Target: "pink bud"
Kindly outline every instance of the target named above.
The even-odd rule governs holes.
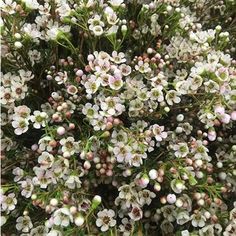
[[[168,194],[167,197],[167,202],[170,204],[174,204],[176,201],[176,195],[174,194]]]
[[[114,118],[112,117],[108,117],[107,120],[107,122],[111,122],[111,124],[114,120]]]
[[[230,121],[230,117],[231,119],[230,115],[226,114],[224,114],[221,118],[221,122],[225,124],[228,124]]]
[[[110,170],[106,171],[106,175],[108,176],[112,176],[113,174],[112,170],[108,169]]]
[[[66,131],[64,127],[61,126],[57,128],[57,134],[60,135],[64,135]]]
[[[149,183],[149,179],[147,175],[143,175],[140,180],[139,178],[137,181],[137,182],[139,186],[143,188],[147,186]]]
[[[209,131],[208,134],[208,138],[210,141],[214,141],[216,138],[216,132],[214,131]]]
[[[83,75],[83,71],[81,70],[77,70],[76,75],[78,76],[82,76]]]
[[[70,123],[69,125],[69,129],[72,130],[75,128],[75,124],[74,123]]]
[[[117,118],[115,118],[113,124],[115,125],[119,125],[120,124],[120,120]]]
[[[113,125],[111,122],[107,122],[106,125],[106,130],[108,130],[112,129]]]
[[[36,151],[38,149],[38,145],[37,144],[33,144],[31,147],[32,151]]]
[[[236,111],[233,111],[231,114],[231,119],[235,121],[236,119]]]

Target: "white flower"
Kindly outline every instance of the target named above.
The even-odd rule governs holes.
[[[24,99],[27,91],[28,90],[27,86],[20,83],[14,82],[12,82],[12,87],[11,85],[12,93],[12,94],[17,101],[20,100]]]
[[[1,200],[1,207],[2,211],[6,211],[8,214],[10,210],[11,211],[14,210],[17,203],[17,199],[15,198],[15,194],[13,193],[9,193],[11,194],[6,195],[8,196],[4,195],[3,194],[3,198]]]
[[[125,64],[121,64],[119,67],[119,69],[121,72],[123,76],[128,76],[131,72],[132,70],[130,66]]]
[[[65,227],[69,226],[70,222],[73,222],[73,218],[69,210],[70,209],[63,207],[65,208],[61,208],[55,211],[53,215],[53,222],[54,224],[59,226],[59,225],[63,227]]]
[[[30,117],[30,112],[31,112],[30,108],[24,105],[20,106],[14,107],[14,111],[13,118],[15,120],[19,119],[17,118],[20,117],[28,120]]]
[[[37,1],[38,0],[22,0],[25,4],[27,8],[32,9],[38,9],[40,5],[39,4]]]
[[[14,102],[15,100],[13,96],[13,94],[10,88],[6,88],[2,87],[0,89],[0,100],[2,105],[8,105]]]
[[[62,151],[63,153],[67,153],[70,156],[74,154],[76,150],[77,147],[76,147],[78,143],[76,143],[73,137],[68,137],[66,138],[62,138],[64,139],[60,140],[60,144],[62,145]]]
[[[35,24],[30,24],[28,23],[23,26],[23,30],[27,36],[31,38],[35,41],[37,39],[41,37],[41,33],[38,26]],[[36,51],[34,50],[32,51],[31,49],[31,52]],[[29,52],[31,55],[30,51]]]
[[[94,130],[96,131],[101,130],[105,130],[106,126],[106,119],[105,121],[106,117],[104,120],[103,116],[97,116],[99,117],[95,118],[90,121],[91,125],[93,125]]]
[[[101,21],[101,16],[100,16],[96,14],[94,17],[89,19],[88,22],[90,26],[89,25],[89,29],[92,30],[93,27],[97,25],[99,25],[103,27],[106,25]]]
[[[118,133],[115,129],[112,133],[112,137],[111,142],[114,144],[118,145],[120,142],[120,144],[125,143],[128,141],[128,134],[122,130],[118,130],[120,131]]]
[[[60,1],[59,7],[57,7],[56,11],[61,17],[65,17],[70,15],[71,11],[71,8],[70,7],[66,2]]]
[[[110,13],[106,13],[107,22],[111,25],[113,25],[113,26],[117,24],[119,22],[119,18],[118,18],[116,13],[114,12],[108,12]]]
[[[118,30],[118,26],[116,25],[111,26],[107,31],[106,34],[108,36],[116,34]]]
[[[55,75],[55,80],[56,80],[58,84],[62,84],[66,82],[68,78],[67,73],[66,71],[62,72],[58,72],[56,77]]]
[[[173,105],[175,103],[180,103],[181,99],[177,96],[179,96],[179,93],[177,91],[173,90],[169,90],[166,94],[165,99],[166,97],[166,100],[169,105]]]
[[[146,189],[145,189],[143,190],[138,193],[139,197],[139,201],[141,205],[148,204],[146,205],[150,205],[153,197],[154,199],[156,196],[156,194]]]
[[[113,148],[113,152],[117,160],[117,162],[123,163],[121,162],[126,162],[126,163],[130,161],[132,157],[131,150],[132,152],[132,148],[129,146],[124,144],[124,143],[120,143],[115,147]]]
[[[39,51],[35,50],[29,50],[28,55],[30,59],[32,65],[34,65],[34,64],[39,62],[41,58],[41,53]]]
[[[49,183],[50,184],[52,181],[52,172],[38,167],[36,165],[33,169],[36,175],[37,176],[33,178],[33,181],[34,185],[40,185],[40,188],[46,189]]]
[[[110,76],[108,80],[110,88],[114,90],[119,90],[123,85],[123,81],[121,77],[122,76]]]
[[[181,231],[181,236],[190,236],[190,234],[188,230],[185,230]]]
[[[0,225],[1,227],[6,223],[7,219],[5,216],[1,215],[0,218]]]
[[[203,228],[199,230],[199,236],[215,236],[216,234],[214,232],[214,226],[212,225],[208,225]]]
[[[113,6],[116,7],[120,6],[124,1],[125,0],[111,0],[107,1]]]
[[[17,230],[20,231],[24,232],[25,233],[29,232],[29,231],[33,226],[33,225],[29,216],[20,216],[22,217],[18,217],[16,221],[17,222],[16,227]]]
[[[95,25],[97,26],[94,26],[92,30],[95,36],[101,36],[103,33],[103,28],[99,25]]]
[[[53,155],[49,153],[44,151],[38,158],[38,163],[39,163],[41,168],[43,169],[47,169],[49,168],[53,165],[54,161],[54,157]]]
[[[32,116],[30,118],[33,123],[34,123],[33,126],[34,128],[39,129],[42,127],[40,126],[45,127],[46,125],[48,116],[46,112],[34,111]]]
[[[112,58],[111,56],[110,60],[117,64],[120,64],[126,62],[125,54],[122,52],[118,53],[117,51],[113,51],[112,54]]]
[[[88,117],[89,119],[98,118],[99,115],[98,114],[99,107],[97,105],[93,105],[93,107],[91,103],[86,103],[82,110],[82,113]]]
[[[176,157],[186,157],[188,155],[189,151],[188,145],[185,143],[179,143],[175,145],[174,144],[173,148],[175,151],[175,153],[174,153]]]
[[[180,94],[188,94],[189,90],[191,83],[190,85],[190,80],[186,80],[182,81],[178,81],[175,86],[176,91]]]
[[[112,227],[116,225],[116,220],[113,219],[114,215],[115,217],[115,213],[114,211],[110,209],[108,210],[109,209],[105,209],[101,211],[100,210],[97,214],[98,218],[96,221],[96,225],[99,227],[101,227],[101,231],[103,232],[107,231],[110,227]]]
[[[101,16],[97,15],[96,15],[92,18],[91,18],[88,20],[89,28],[95,35],[95,36],[99,36],[103,34],[103,29],[104,25],[105,25],[103,21],[101,21]]]
[[[128,212],[128,214],[131,219],[131,220],[138,221],[138,220],[142,219],[143,215],[143,212],[141,208],[137,206],[134,206],[131,211],[129,214]]]
[[[164,98],[163,93],[161,89],[162,88],[153,88],[152,90],[151,88],[150,95],[150,99],[153,100],[158,100],[156,101],[160,102],[164,101]]]
[[[100,81],[97,77],[96,79],[96,76],[92,75],[85,83],[84,85],[87,93],[89,94],[93,94],[96,93],[96,92],[100,86]]]
[[[15,182],[17,182],[21,179],[23,178],[24,174],[24,173],[23,169],[22,169],[18,167],[14,168],[12,172],[15,176],[14,179]]]
[[[51,19],[48,23],[47,21],[47,29],[46,34],[45,36],[46,40],[56,40],[59,34],[62,33],[66,33],[70,32],[70,26],[68,25],[62,26],[57,23],[59,22],[53,22]]]
[[[164,218],[170,222],[171,222],[175,221],[177,214],[176,209],[175,211],[175,206],[171,205],[165,205],[167,206],[163,206],[161,209],[161,210],[163,213]]]
[[[22,82],[26,82],[29,81],[34,78],[34,76],[31,71],[26,71],[22,69],[18,71],[22,80]]]
[[[14,132],[16,135],[20,135],[26,132],[27,132],[29,123],[26,119],[19,117],[21,118],[17,118],[17,119],[12,121],[12,125],[14,129],[15,128]]]
[[[49,152],[51,152],[53,148],[53,147],[49,145],[49,142],[53,140],[52,139],[50,136],[45,136],[39,140],[38,143],[39,144],[39,148],[41,151],[45,151],[45,150]]]
[[[5,138],[1,138],[1,151],[5,150],[8,151],[12,149],[14,145],[14,142],[12,141],[13,140],[7,137],[3,137]]]
[[[138,65],[135,65],[135,69],[139,71],[141,73],[147,73],[151,71],[151,68],[150,68],[148,63],[145,62],[144,64],[144,62],[140,60],[139,62],[138,60]]]
[[[67,180],[66,179],[65,186],[66,186],[70,189],[80,188],[81,186],[81,182],[78,176],[72,175],[70,175]]]
[[[164,132],[164,126],[160,126],[157,124],[156,124],[152,126],[152,131],[155,138],[158,142],[162,141],[163,139],[167,138],[167,132]]]
[[[30,236],[45,236],[49,234],[47,234],[48,232],[48,228],[42,225],[40,225],[34,228],[30,231]]]
[[[121,114],[124,110],[125,112],[125,106],[121,104],[121,99],[118,97],[106,97],[103,103],[103,101],[102,101],[100,106],[101,106],[102,111],[99,113],[107,117],[113,116],[117,116]]]
[[[7,13],[10,14],[10,15],[15,13],[15,10],[17,3],[16,1],[8,0],[1,0],[0,3],[0,7],[2,11]]]
[[[234,236],[236,233],[236,222],[234,221],[232,222],[228,225],[223,233],[223,236]]]
[[[141,154],[135,153],[137,154],[133,154],[131,158],[128,162],[130,166],[133,166],[138,167],[142,165],[143,163],[143,162],[142,158],[147,158]]]
[[[18,182],[21,183],[21,189],[22,187],[21,195],[27,198],[31,197],[34,187],[32,183],[32,180],[28,178],[24,181]]]
[[[132,231],[133,226],[131,220],[130,222],[127,218],[123,218],[121,221],[122,223],[123,224],[119,225],[119,230],[122,234],[124,236],[130,236],[130,235]]]
[[[192,222],[191,222],[194,227],[204,227],[205,225],[206,218],[205,217],[202,213],[198,212],[199,213],[194,214],[191,216]]]
[[[183,212],[179,212],[176,217],[176,221],[179,225],[183,225],[184,224],[190,220],[189,213],[186,211],[181,211]]]
[[[53,229],[51,230],[50,231],[50,232],[45,235],[49,236],[63,236],[61,232],[57,230]]]

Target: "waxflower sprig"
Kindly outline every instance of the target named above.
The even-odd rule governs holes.
[[[236,191],[235,172],[236,140],[235,131],[236,111],[236,96],[235,1],[229,0],[218,1],[146,0],[115,0],[49,1],[27,0],[21,1],[1,0],[2,17],[0,21],[2,70],[1,75],[1,160],[2,164],[0,200],[1,204],[1,225],[2,235],[40,235],[44,236],[83,235],[128,235],[232,236],[236,235],[236,224],[234,196]]]

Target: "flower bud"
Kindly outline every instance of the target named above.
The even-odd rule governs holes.
[[[56,198],[52,198],[50,201],[50,205],[56,207],[58,204],[58,200]]]
[[[236,111],[233,111],[231,114],[231,119],[235,121],[236,119]]]
[[[92,201],[92,209],[96,209],[100,204],[102,200],[100,196],[99,195],[95,195]]]
[[[16,39],[21,39],[21,35],[19,33],[15,33],[14,36]]]
[[[222,30],[222,27],[219,25],[218,24],[215,28],[215,30],[219,32],[220,31]]]
[[[64,127],[61,126],[57,128],[57,134],[60,135],[64,135],[66,131]]]
[[[91,167],[91,165],[89,161],[85,161],[83,165],[86,170],[90,169]]]
[[[161,196],[160,201],[162,204],[166,204],[167,200],[166,202],[166,197],[162,197]]]
[[[174,204],[176,201],[176,195],[174,194],[168,194],[166,200],[167,198],[167,202],[170,204]]]
[[[154,180],[155,179],[158,177],[158,173],[157,170],[153,169],[152,168],[149,172],[149,175],[150,179]]]
[[[154,190],[158,192],[161,190],[161,185],[159,183],[155,183],[154,186]]]
[[[21,42],[17,41],[14,43],[14,46],[18,49],[22,48],[23,46]]]
[[[73,215],[77,213],[77,208],[75,206],[71,206],[70,209],[70,213]]]
[[[175,203],[176,206],[180,208],[181,207],[183,206],[183,201],[181,199],[177,199]]]
[[[170,113],[170,108],[169,107],[165,107],[164,110],[164,111],[168,113],[169,111]]]
[[[85,220],[84,219],[84,218],[80,213],[75,219],[74,221],[77,226],[82,226],[83,225]]]
[[[182,122],[184,119],[184,115],[182,114],[178,114],[176,118],[176,119],[178,122]]]
[[[127,31],[127,26],[126,25],[122,25],[121,27],[121,31],[123,35],[125,35]]]
[[[112,129],[113,125],[111,122],[107,122],[106,125],[106,130],[108,130]]]
[[[108,138],[110,136],[110,132],[108,130],[104,132],[101,136],[103,138]]]
[[[38,145],[37,144],[33,144],[31,147],[32,152],[33,151],[36,151],[38,149]]]
[[[145,174],[139,179],[138,184],[142,187],[146,187],[149,183],[149,178],[147,174]]]
[[[36,200],[37,199],[37,195],[36,194],[32,194],[31,198],[32,200]]]

